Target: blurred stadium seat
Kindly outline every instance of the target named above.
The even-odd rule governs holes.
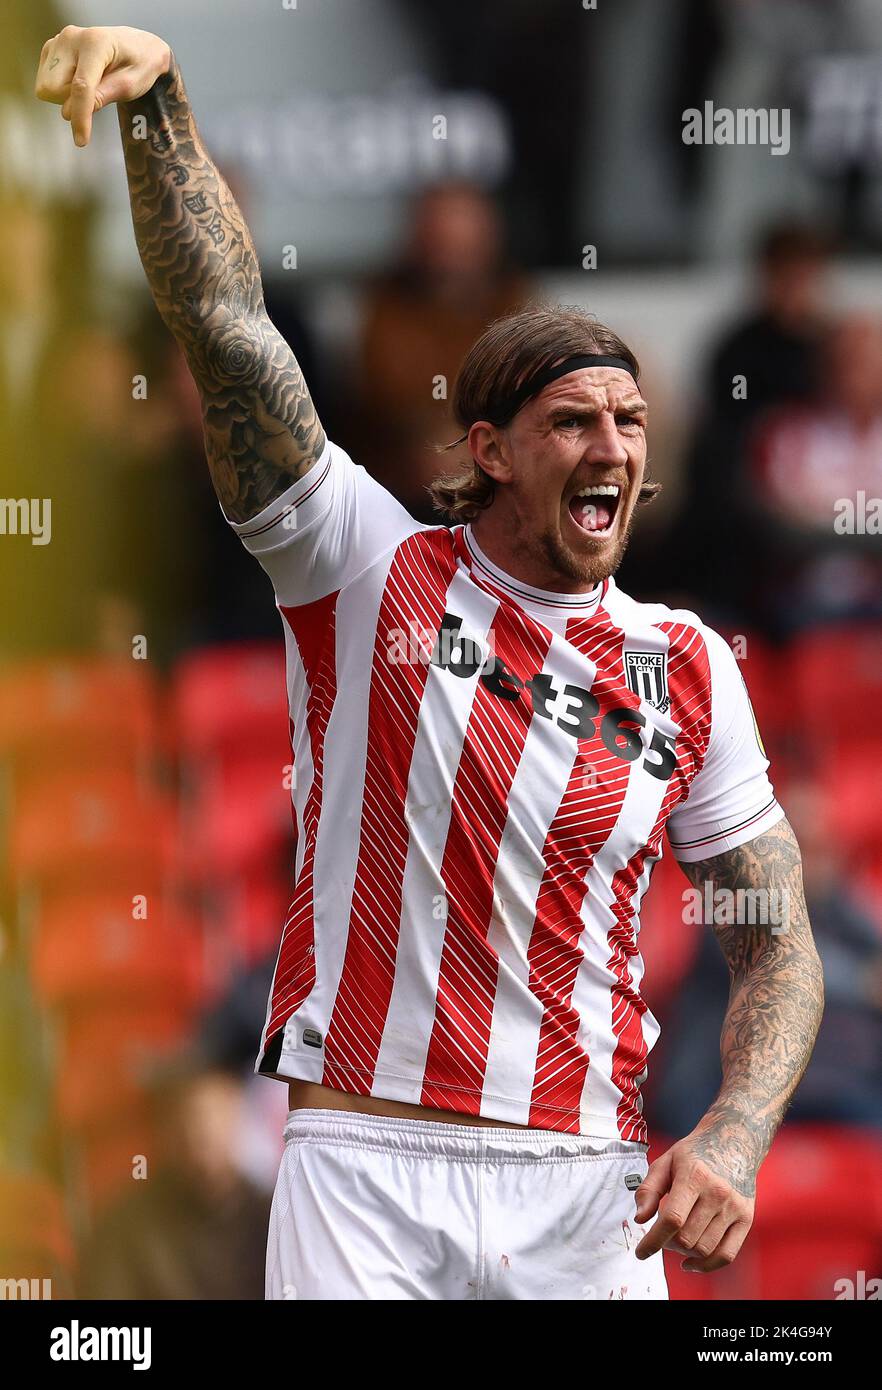
[[[882,642],[878,623],[852,624],[816,629],[796,640],[787,654],[786,697],[796,712],[800,725],[814,752],[823,749],[832,750],[847,746],[859,746],[866,756],[868,744],[882,754],[882,733],[878,721],[878,712],[882,706]]]
[[[189,1020],[185,1010],[158,996],[153,1002],[124,1009],[116,1001],[111,1005],[68,1013],[56,1028],[56,1103],[58,1116],[65,1126],[78,1133],[109,1120],[115,1113],[138,1107],[158,1070],[187,1041]]]
[[[168,867],[175,842],[175,819],[171,803],[157,792],[144,790],[129,772],[116,770],[60,774],[53,782],[51,797],[42,785],[17,797],[9,829],[9,867],[18,885],[47,886],[90,884],[122,880],[135,892],[148,877],[152,881]]]
[[[149,1107],[141,1096],[134,1104],[119,1105],[100,1122],[92,1124],[78,1135],[72,1157],[77,1191],[93,1216],[123,1189],[132,1183],[134,1163],[146,1159],[145,1176],[149,1177],[151,1164],[158,1161],[156,1129]]]
[[[826,796],[829,809],[829,823],[835,826],[837,840],[845,854],[857,862],[865,862],[882,856],[882,777],[879,760],[882,755],[882,741],[877,743],[875,754],[869,757],[865,739],[852,730],[853,742],[846,742],[850,735],[844,730],[838,735],[841,741],[839,751],[828,755],[822,766],[819,780],[822,793]]]
[[[215,969],[212,976],[216,983],[226,985],[231,975],[246,969],[277,949],[280,935],[292,896],[292,888],[286,876],[262,869],[255,872],[245,873],[217,884],[207,892],[204,911],[212,917],[216,956],[222,949],[223,957],[215,960]]]
[[[281,851],[290,849],[292,841],[292,810],[290,790],[283,785],[284,752],[284,748],[245,753],[232,762],[222,762],[209,769],[196,787],[184,809],[185,832],[182,845],[185,865],[195,874],[204,876],[209,884],[216,879],[245,874],[277,861]]]
[[[769,753],[786,744],[788,734],[792,727],[792,714],[787,686],[781,680],[781,651],[758,632],[739,630],[723,625],[718,629],[735,652],[741,674],[748,689],[761,737]]]
[[[82,657],[31,663],[12,668],[0,678],[0,757],[11,760],[22,778],[40,768],[56,773],[68,767],[94,767],[98,762],[119,765],[124,761],[138,762],[154,750],[159,730],[159,703],[156,685],[142,662]]]
[[[290,785],[292,760],[285,695],[284,647],[276,642],[206,647],[187,656],[173,674],[173,699],[181,772],[179,869],[201,910],[205,948],[203,998],[207,1001],[228,986],[236,971],[248,967],[275,946],[290,898],[294,844]]]
[[[33,925],[32,969],[36,995],[49,1008],[83,1005],[92,999],[97,1007],[108,998],[138,1002],[155,996],[187,1003],[194,995],[198,976],[200,944],[195,923],[157,894],[147,894],[146,916],[134,918],[131,897],[93,890],[81,896],[52,895],[38,905],[36,920]]]
[[[236,756],[246,752],[272,751],[282,763],[289,757],[288,714],[285,693],[285,649],[281,642],[221,645],[195,651],[180,662],[174,674],[172,696],[179,751],[185,766],[204,759]]]

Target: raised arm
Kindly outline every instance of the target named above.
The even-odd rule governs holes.
[[[117,102],[136,240],[153,297],[161,314],[185,354],[202,399],[206,450],[213,483],[226,515],[235,522],[248,521],[308,470],[324,449],[324,433],[294,354],[270,321],[265,308],[256,252],[240,209],[202,144],[180,75],[168,45],[154,35],[126,27],[84,29],[69,25],[42,49],[36,87],[38,98],[60,104],[78,145],[88,144],[93,113],[112,102]]]
[[[786,818],[752,841],[710,859],[680,865],[703,898],[710,883],[717,920],[713,927],[730,970],[730,993],[721,1036],[722,1085],[718,1096],[694,1130],[655,1162],[638,1194],[638,1220],[654,1215],[662,1198],[661,1216],[637,1248],[641,1257],[665,1246],[690,1256],[688,1266],[704,1273],[720,1267],[735,1257],[751,1225],[757,1173],[811,1056],[823,1009],[823,978],[808,919],[803,889],[799,846]]]

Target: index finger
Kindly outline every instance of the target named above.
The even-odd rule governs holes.
[[[684,1177],[675,1182],[669,1194],[663,1199],[664,1205],[654,1223],[635,1248],[637,1258],[643,1259],[661,1250],[685,1224],[699,1195],[699,1190]]]
[[[106,65],[106,55],[103,49],[86,44],[79,52],[76,69],[71,81],[68,108],[75,143],[79,146],[87,145],[91,135],[92,119],[96,106],[96,91]]]

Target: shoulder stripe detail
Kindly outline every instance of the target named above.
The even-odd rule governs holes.
[[[776,797],[772,797],[761,809],[748,817],[728,827],[718,829],[712,834],[692,840],[684,841],[675,840],[669,836],[669,842],[673,849],[684,848],[694,848],[724,838],[729,835],[739,832],[759,820],[778,805]]]
[[[333,456],[329,450],[327,461],[316,480],[305,491],[302,496],[284,506],[276,515],[265,522],[260,526],[248,531],[237,531],[242,540],[252,539],[257,536],[264,534],[275,526],[287,516],[294,512],[308,500],[321,486],[330,471]]]

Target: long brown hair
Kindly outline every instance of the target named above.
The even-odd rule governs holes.
[[[579,307],[533,305],[493,321],[473,345],[462,364],[455,383],[452,401],[454,417],[464,433],[450,444],[441,447],[443,453],[463,445],[471,425],[480,420],[504,423],[506,404],[517,387],[537,370],[573,355],[596,352],[621,358],[632,367],[636,379],[640,368],[635,354],[615,333]],[[472,458],[457,469],[438,477],[428,488],[435,507],[457,522],[469,522],[492,501],[496,484]],[[651,501],[662,485],[647,478],[641,487],[638,503]]]

